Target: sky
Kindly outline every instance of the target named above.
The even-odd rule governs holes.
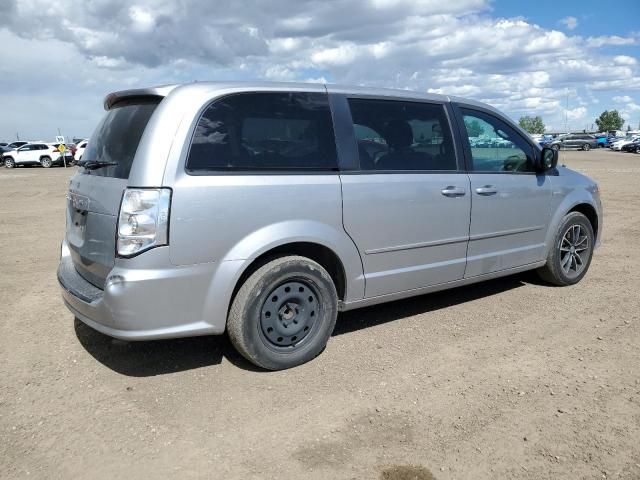
[[[111,91],[162,84],[212,80],[243,80],[306,81],[400,88],[468,97],[491,104],[517,120],[521,115],[540,115],[550,131],[591,129],[596,117],[604,110],[618,109],[632,129],[640,128],[640,0],[619,0],[608,6],[596,1],[416,0],[52,0],[0,0],[0,140],[30,139],[51,140],[59,131],[68,137],[87,138],[103,114],[102,99]]]

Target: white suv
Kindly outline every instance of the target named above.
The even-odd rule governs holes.
[[[77,146],[74,157],[76,161],[80,161],[87,146],[88,140],[84,140],[82,141],[77,143]]]
[[[48,168],[57,163],[62,165],[63,161],[63,156],[54,146],[43,143],[28,143],[16,149],[5,152],[1,157],[6,168],[12,168],[21,165],[34,165],[38,164],[46,168]],[[74,159],[70,152],[65,152],[64,154],[67,162],[69,163]]]

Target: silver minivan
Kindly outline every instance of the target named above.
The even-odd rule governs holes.
[[[573,285],[585,276],[602,231],[602,211],[597,184],[591,178],[557,165],[557,151],[539,148],[516,124],[490,106],[470,100],[434,94],[330,85],[210,82],[130,90],[109,94],[103,103],[107,113],[97,127],[69,186],[66,231],[58,274],[65,304],[78,319],[102,333],[130,341],[225,333],[243,356],[260,367],[274,370],[292,367],[311,360],[323,350],[334,328],[338,312],[473,283],[536,268],[544,280],[557,285]]]

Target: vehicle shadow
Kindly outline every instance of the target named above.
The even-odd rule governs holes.
[[[141,377],[163,375],[205,367],[219,365],[224,358],[241,368],[254,371],[261,371],[236,352],[226,335],[194,337],[164,340],[128,342],[112,338],[93,329],[76,318],[74,324],[75,333],[80,343],[89,354],[109,369],[126,376]]]
[[[219,365],[224,358],[238,367],[249,371],[266,372],[250,363],[237,353],[226,335],[197,337],[165,340],[130,342],[114,339],[92,329],[76,318],[74,326],[77,338],[86,351],[98,361],[115,372],[128,376],[141,377],[163,375],[205,367]],[[495,295],[532,283],[538,283],[535,274],[525,273],[439,292],[360,309],[340,314],[332,336],[337,336],[372,327],[414,315],[428,313],[488,296]]]
[[[342,313],[338,319],[333,336],[345,334],[358,330],[375,326],[415,315],[433,312],[441,309],[472,301],[481,298],[495,295],[530,284],[538,284],[537,276],[530,271],[519,274],[455,288],[368,307]]]

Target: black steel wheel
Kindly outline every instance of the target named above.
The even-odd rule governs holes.
[[[317,320],[322,316],[321,306],[318,302],[318,295],[313,286],[303,280],[286,282],[272,290],[268,295],[262,306],[260,320],[262,336],[270,348],[285,351],[289,348],[299,346],[313,330]]]
[[[338,297],[334,283],[327,271],[315,261],[299,256],[284,256],[268,261],[247,278],[235,296],[227,320],[227,330],[232,343],[244,357],[256,365],[269,370],[279,370],[293,367],[314,359],[324,348],[334,328],[337,316]]]

